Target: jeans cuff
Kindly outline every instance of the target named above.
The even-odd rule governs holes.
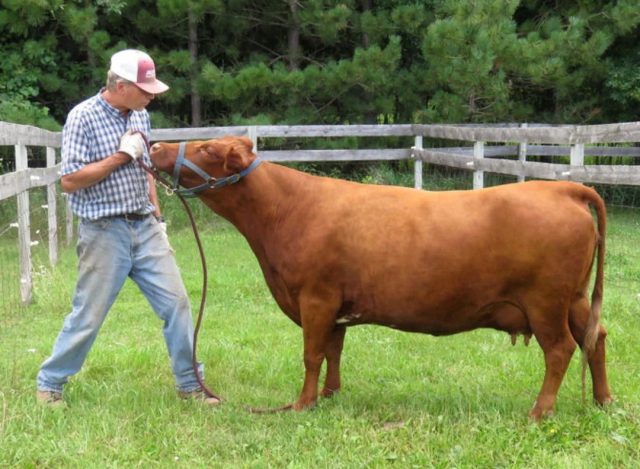
[[[183,388],[177,388],[177,391],[183,393],[191,393],[197,391],[202,391],[202,387],[199,384],[194,387],[190,387],[182,389]]]
[[[57,388],[50,386],[44,386],[38,385],[37,388],[38,391],[47,392],[52,392],[61,393],[63,392],[63,388],[61,387]]]

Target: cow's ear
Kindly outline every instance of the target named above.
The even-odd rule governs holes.
[[[229,151],[226,155],[224,169],[230,172],[238,172],[243,170],[250,165],[250,156],[252,155],[251,151],[253,144],[249,138],[241,137],[236,139],[229,144]]]
[[[252,152],[253,150],[253,142],[250,138],[246,137],[239,137],[237,140],[245,147],[247,151]]]

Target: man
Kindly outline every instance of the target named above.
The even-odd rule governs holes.
[[[168,86],[156,78],[154,61],[145,52],[129,49],[112,55],[106,86],[95,96],[77,105],[69,114],[62,133],[62,189],[70,194],[69,200],[74,213],[80,218],[77,243],[78,277],[71,310],[54,345],[52,354],[42,365],[37,377],[37,400],[55,406],[64,406],[62,391],[69,377],[79,371],[110,308],[128,276],[138,285],[156,313],[164,322],[164,335],[179,396],[184,399],[195,398],[212,405],[219,404],[219,399],[206,396],[199,384],[192,365],[193,325],[189,300],[166,234],[153,179],[136,162],[141,158],[149,165],[149,158],[145,141],[141,135],[150,136],[150,122],[146,107],[156,95],[168,91]]]

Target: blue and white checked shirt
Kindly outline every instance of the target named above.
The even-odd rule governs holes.
[[[119,147],[121,137],[128,129],[141,131],[148,138],[150,134],[150,122],[147,110],[129,112],[129,116],[123,116],[121,112],[107,103],[101,95],[102,90],[97,95],[82,102],[73,108],[68,116],[62,132],[62,176],[79,170],[88,164],[99,161],[116,152]],[[93,186],[75,191],[69,195],[71,207],[77,216],[94,220],[99,218],[128,213],[152,213],[155,207],[150,203],[147,173],[133,161],[120,167],[104,179]],[[150,166],[149,155],[145,149],[143,161]]]

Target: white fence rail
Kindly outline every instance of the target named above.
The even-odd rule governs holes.
[[[152,130],[151,141],[208,139],[230,134],[249,136],[263,159],[274,161],[364,161],[413,159],[415,163],[415,188],[422,188],[422,162],[465,169],[473,172],[474,189],[484,186],[484,171],[513,175],[521,181],[526,178],[570,180],[591,183],[630,185],[640,185],[640,165],[621,165],[585,164],[585,156],[640,158],[640,147],[634,146],[640,139],[640,122],[588,126],[550,126],[525,124],[477,125],[412,125],[254,126],[159,129]],[[14,146],[16,172],[0,175],[0,200],[17,195],[21,275],[20,285],[22,301],[29,302],[31,298],[31,247],[28,190],[46,185],[49,229],[49,259],[52,264],[57,263],[56,182],[59,178],[60,163],[56,164],[56,154],[61,144],[61,134],[29,126],[0,122],[0,146]],[[374,149],[328,149],[262,150],[258,147],[258,139],[279,138],[334,138],[339,137],[414,137],[413,147]],[[46,147],[47,168],[28,168],[28,147]],[[526,161],[528,156],[568,156],[570,163],[545,163]],[[423,142],[435,140],[453,142],[456,146],[437,148],[424,148]],[[67,206],[66,226],[67,242],[72,238],[73,219]],[[470,146],[458,146],[468,141]]]
[[[57,263],[58,256],[56,182],[59,178],[59,165],[56,165],[56,148],[60,147],[61,138],[60,133],[52,132],[34,127],[0,122],[0,145],[10,145],[14,147],[15,163],[15,172],[0,176],[0,200],[17,195],[17,220],[20,260],[20,290],[22,302],[27,303],[31,301],[32,291],[31,234],[31,226],[29,200],[29,189],[47,186],[47,208],[49,259],[52,265]],[[28,146],[46,147],[46,168],[28,168]],[[71,230],[72,218],[68,216],[68,236]]]

